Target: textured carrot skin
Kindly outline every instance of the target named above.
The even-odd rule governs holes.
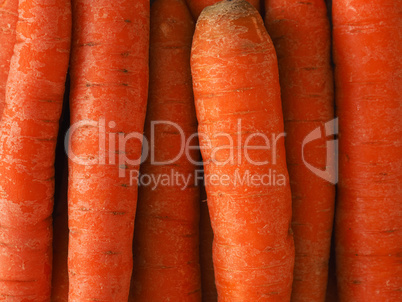
[[[204,8],[208,6],[212,5],[222,0],[186,0],[187,3],[190,9],[195,20],[197,20],[201,13]],[[256,9],[260,11],[260,0],[248,0],[248,2],[252,4]]]
[[[70,236],[68,261],[69,277],[69,301],[124,301],[128,299],[132,269],[132,243],[137,196],[137,181],[130,182],[130,170],[138,171],[138,163],[119,163],[118,157],[123,155],[132,160],[138,159],[141,153],[141,139],[129,139],[125,147],[118,145],[118,137],[133,133],[142,133],[145,117],[148,83],[149,15],[149,1],[105,1],[74,0],[73,41],[71,68],[71,93],[70,98],[71,124],[86,120],[96,121],[96,126],[80,127],[72,134],[69,167],[69,194],[68,207]],[[70,159],[73,154],[83,159],[95,161],[93,165],[83,165]],[[105,121],[106,133],[100,131],[97,127],[103,117]],[[103,145],[100,135],[104,133],[108,142]],[[108,139],[111,134],[116,140],[116,147]],[[125,172],[123,177],[119,177],[119,172]],[[99,140],[104,147],[99,148]],[[102,165],[103,154],[105,159]]]
[[[6,104],[1,122],[0,145],[0,223],[1,227],[0,238],[0,297],[8,301],[50,301],[52,260],[52,215],[54,187],[54,168],[55,148],[63,97],[65,79],[68,65],[71,36],[71,13],[69,1],[59,0],[50,3],[44,0],[27,0],[19,2],[19,21],[16,28],[17,38],[13,56],[11,60],[6,95]]]
[[[277,164],[270,163],[257,166],[247,160],[244,154],[234,153],[234,163],[220,164],[210,160],[215,148],[229,145],[227,139],[212,138],[215,133],[228,133],[235,143],[238,137],[238,118],[242,120],[242,134],[240,150],[244,149],[245,140],[248,133],[278,134],[283,132],[283,122],[276,54],[272,43],[266,31],[261,17],[256,9],[244,0],[225,0],[204,10],[198,21],[193,41],[191,63],[197,117],[199,124],[200,142],[206,178],[212,175],[233,177],[236,171],[242,176],[247,170],[254,175],[260,176],[269,173],[271,168],[286,178],[285,185],[248,185],[235,182],[218,185],[206,182],[209,209],[214,236],[213,255],[218,301],[290,301],[294,255],[293,236],[290,228],[291,220],[291,196],[286,165],[284,141],[279,139],[277,143]],[[249,150],[250,157],[259,161],[271,160],[270,151],[261,150]],[[217,157],[226,159],[226,154],[222,152]]]
[[[265,18],[267,29],[273,41],[278,56],[281,90],[286,137],[285,141],[288,167],[292,193],[293,208],[292,227],[294,232],[295,250],[295,259],[294,278],[292,292],[292,301],[325,301],[332,228],[334,212],[335,186],[311,172],[303,162],[302,157],[302,141],[312,131],[318,127],[324,128],[326,123],[334,118],[334,101],[332,69],[330,65],[330,31],[325,2],[321,0],[300,1],[296,0],[266,0],[265,5],[266,13]],[[326,169],[326,153],[330,152],[335,159],[334,150],[327,150],[325,139],[307,144],[304,150],[307,162],[322,170]]]
[[[214,269],[213,265],[212,250],[212,245],[214,236],[212,228],[208,209],[206,192],[204,186],[202,186],[201,191],[200,216],[200,261],[201,275],[202,297],[202,301],[207,302],[217,302],[217,292],[215,282]]]
[[[402,83],[400,75],[401,69],[401,8],[400,1],[386,0],[363,1],[359,0],[333,0],[333,49],[335,65],[335,81],[337,92],[336,102],[339,119],[339,185],[336,220],[336,257],[338,290],[340,301],[402,301],[402,266],[401,262],[402,248],[402,191],[400,187],[402,179],[401,135],[402,137],[401,108],[402,98],[401,91]]]
[[[199,258],[199,188],[192,179],[190,185],[184,188],[180,184],[162,185],[155,186],[140,186],[134,239],[134,265],[131,301],[201,301],[201,288]],[[145,136],[151,140],[151,122],[156,121],[170,121],[180,126],[187,141],[188,137],[197,131],[197,122],[195,114],[190,65],[190,53],[195,24],[184,0],[157,0],[151,7],[150,64],[150,91],[145,128]],[[154,148],[156,161],[172,159],[179,153],[182,138],[177,129],[167,125],[155,126],[154,140],[149,143]],[[190,175],[194,178],[196,166],[183,155],[171,164],[155,165],[149,158],[141,166],[141,174],[161,176],[174,171],[186,176]]]
[[[18,0],[1,0],[0,3],[0,71],[0,120],[4,108],[5,102],[5,98],[6,84],[9,72],[10,62],[13,52],[16,39],[16,31],[15,31],[18,18]]]

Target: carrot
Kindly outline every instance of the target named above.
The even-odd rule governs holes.
[[[213,302],[217,301],[217,292],[215,284],[214,270],[213,263],[212,254],[213,232],[209,215],[207,203],[207,199],[206,192],[204,186],[202,186],[201,191],[200,218],[200,261],[201,275],[202,297],[203,302]]]
[[[132,269],[132,243],[137,197],[137,181],[131,178],[132,174],[138,172],[146,107],[148,84],[149,14],[149,0],[132,1],[126,0],[115,2],[107,1],[73,0],[73,32],[74,40],[72,48],[71,71],[71,93],[70,97],[71,125],[69,136],[69,188],[68,192],[69,238],[68,266],[69,274],[69,301],[124,301],[128,299]]]
[[[315,129],[325,129],[326,123],[334,118],[334,98],[330,48],[330,30],[326,7],[324,0],[265,0],[266,14],[265,18],[267,29],[273,41],[277,53],[278,59],[286,138],[285,143],[292,195],[293,209],[292,226],[295,244],[295,259],[294,278],[292,290],[292,301],[325,301],[333,220],[334,214],[335,186],[312,172],[303,161],[303,151],[307,162],[320,170],[326,170],[326,159],[327,151],[333,162],[335,158],[335,148],[326,148],[326,140],[322,139],[306,144],[303,150],[304,139]],[[322,136],[330,140],[330,132]]]
[[[6,84],[8,76],[10,61],[13,53],[16,37],[16,33],[15,31],[18,18],[18,0],[2,0],[0,3],[0,67],[0,120],[5,104],[5,98]]]
[[[401,261],[402,249],[402,191],[400,186],[402,178],[401,136],[402,138],[401,107],[402,100],[401,59],[400,55],[402,30],[400,16],[402,7],[400,1],[388,0],[374,0],[369,2],[361,0],[338,0],[333,2],[333,49],[335,65],[335,83],[337,91],[336,103],[339,120],[339,186],[335,229],[336,247],[337,283],[340,301],[402,301],[402,265]]]
[[[0,187],[1,191],[0,204],[0,224],[1,228],[0,247],[0,298],[9,301],[49,301],[51,288],[52,254],[52,215],[54,187],[54,163],[56,142],[63,97],[65,79],[68,65],[71,34],[71,17],[70,2],[66,0],[55,0],[50,3],[44,0],[26,0],[19,2],[19,20],[16,27],[17,39],[10,65],[6,94],[6,102],[0,126]]]
[[[180,131],[182,131],[186,142],[197,129],[191,78],[190,61],[191,44],[195,26],[184,0],[156,0],[151,8],[150,60],[150,91],[145,128],[145,135],[150,141],[156,161],[167,163],[158,164],[153,161],[151,155],[141,166],[141,174],[145,177],[153,176],[157,179],[173,173],[192,180],[187,184],[175,180],[169,175],[171,183],[167,184],[154,182],[140,186],[134,240],[134,265],[131,301],[201,301],[201,292],[199,258],[199,187],[195,186],[194,178],[196,166],[186,157],[186,153],[174,160],[184,146]],[[164,122],[176,123],[178,129]],[[152,126],[152,122],[162,122],[163,124]],[[197,159],[193,150],[192,159]]]
[[[204,9],[198,20],[193,41],[191,63],[200,145],[204,164],[209,211],[214,234],[213,257],[216,283],[219,301],[285,301],[290,299],[294,256],[293,238],[291,230],[291,195],[286,164],[283,134],[283,122],[277,61],[274,47],[266,31],[261,17],[256,9],[245,0],[226,0]]]
[[[186,1],[195,20],[197,20],[200,15],[202,11],[205,7],[210,6],[222,0],[186,0]],[[260,11],[260,0],[248,0],[256,9]]]

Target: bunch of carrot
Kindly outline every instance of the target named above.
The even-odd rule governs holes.
[[[332,5],[332,23],[325,0],[135,0],[52,0],[0,0],[0,301],[204,301],[208,302],[261,301],[402,301],[402,200],[401,45],[400,0],[335,0]],[[185,182],[141,183],[141,175],[154,180],[179,173]],[[202,169],[204,182],[199,184]],[[270,183],[262,182],[269,175]]]

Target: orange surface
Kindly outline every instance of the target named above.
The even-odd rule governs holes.
[[[256,9],[245,0],[226,0],[204,10],[198,20],[193,42],[191,63],[196,109],[206,178],[215,175],[220,178],[224,175],[232,176],[237,172],[242,176],[248,171],[259,178],[273,170],[283,176],[284,181],[276,185],[256,185],[244,183],[218,183],[206,182],[209,209],[214,236],[213,257],[217,290],[220,301],[277,301],[290,299],[294,257],[293,236],[290,228],[291,220],[291,195],[286,164],[284,141],[279,138],[276,149],[276,164],[269,162],[258,166],[247,160],[244,153],[245,140],[250,133],[259,133],[271,137],[271,133],[277,135],[283,132],[283,123],[277,62],[274,47],[266,31],[261,17]],[[271,153],[266,150],[249,150],[249,157],[256,161],[271,161]],[[218,133],[226,133],[236,143],[240,131],[241,135],[240,144],[219,152],[216,148],[228,145],[228,137],[213,137]],[[233,161],[223,165],[212,159],[224,161],[233,149]],[[241,129],[238,128],[238,119],[241,119]]]
[[[326,123],[334,118],[334,96],[330,49],[331,41],[329,23],[327,12],[324,0],[299,1],[295,0],[267,0],[265,4],[266,12],[266,25],[277,52],[280,76],[281,91],[285,124],[287,161],[292,192],[293,208],[292,228],[294,232],[295,248],[296,255],[292,296],[292,301],[324,301],[326,292],[330,246],[334,212],[335,186],[329,182],[320,178],[307,168],[302,159],[302,143],[309,133],[318,127],[323,132]],[[326,153],[335,158],[335,150],[326,149],[326,141],[334,138],[322,132],[322,138],[305,145],[304,153],[307,162],[321,170],[326,170]]]
[[[170,175],[172,171],[186,177],[191,177],[191,182],[186,186],[169,178],[172,182],[168,185],[160,184],[140,185],[134,239],[134,267],[130,301],[201,301],[201,288],[199,258],[199,187],[195,186],[194,179],[196,166],[189,161],[184,153],[181,157],[169,164],[158,165],[153,163],[150,156],[141,166],[141,174],[150,176],[159,177]],[[197,129],[191,78],[190,61],[191,42],[194,31],[194,22],[184,0],[158,0],[152,5],[151,12],[150,58],[150,90],[145,127],[145,135],[149,139],[157,161],[164,161],[175,158],[184,146],[180,132],[174,127],[164,124],[157,125],[152,133],[152,121],[165,121],[174,122],[182,130],[186,141]],[[198,160],[199,154],[192,151],[194,160]]]
[[[400,186],[402,182],[402,150],[401,146],[402,128],[401,59],[402,31],[400,15],[401,6],[399,1],[389,0],[338,0],[333,2],[333,47],[337,96],[336,102],[339,119],[339,166],[340,178],[337,203],[336,226],[336,246],[337,282],[340,301],[402,301],[402,265],[401,261],[402,249],[402,191]]]
[[[71,125],[84,120],[93,120],[96,126],[79,127],[72,135],[70,158],[72,153],[84,160],[93,161],[94,165],[83,165],[70,160],[69,169],[68,213],[70,230],[68,263],[70,287],[69,292],[69,300],[76,301],[124,301],[128,299],[132,269],[132,243],[137,197],[137,184],[135,180],[130,183],[130,171],[138,171],[138,164],[134,162],[125,162],[124,157],[134,161],[139,158],[141,153],[141,140],[132,138],[128,140],[126,146],[117,143],[119,137],[135,133],[143,133],[148,89],[149,15],[149,0],[126,1],[109,1],[73,0],[73,41],[71,61],[71,90],[70,99]],[[99,131],[98,126],[103,118],[105,123],[105,131]],[[104,134],[107,142],[99,146],[100,137]],[[109,139],[110,135],[116,139],[116,146]]]
[[[0,235],[0,297],[9,301],[49,301],[51,288],[52,254],[52,218],[54,187],[54,163],[56,142],[64,92],[64,87],[68,64],[71,36],[71,17],[70,2],[66,0],[55,0],[50,3],[44,0],[27,0],[19,2],[19,21],[16,30],[18,39],[10,65],[6,96],[6,103],[0,127],[0,186],[1,190],[0,207],[1,230]]]
[[[0,120],[4,108],[5,102],[6,83],[8,77],[10,62],[13,53],[16,36],[16,26],[18,18],[18,0],[2,0],[0,3],[0,67]]]

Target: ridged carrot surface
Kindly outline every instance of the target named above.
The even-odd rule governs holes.
[[[169,174],[170,184],[154,183],[140,186],[134,240],[134,268],[132,284],[132,301],[201,301],[201,289],[199,259],[199,189],[194,180],[196,166],[187,157],[185,151],[178,159],[174,159],[186,145],[181,140],[189,141],[189,136],[197,132],[197,122],[195,113],[190,66],[190,54],[192,38],[194,31],[194,22],[184,0],[158,0],[151,6],[150,65],[150,91],[145,128],[145,135],[150,141],[151,151],[158,162],[173,160],[169,163],[158,164],[153,161],[151,153],[141,167],[141,174],[145,176],[164,177]],[[171,178],[172,172],[191,180],[186,185]],[[193,160],[199,161],[197,151],[190,151]],[[152,122],[164,122],[153,127]],[[167,122],[176,123],[175,127],[165,123]]]
[[[71,127],[78,126],[70,133],[68,210],[70,231],[68,259],[69,281],[69,301],[124,301],[128,299],[133,260],[132,243],[137,197],[137,181],[129,176],[138,172],[142,144],[141,139],[145,117],[148,86],[149,16],[149,0],[96,1],[86,0],[73,0],[73,40],[71,64],[71,93],[70,97]]]
[[[4,108],[5,102],[5,98],[6,84],[9,72],[10,62],[13,52],[16,39],[16,26],[18,18],[18,0],[1,0],[0,3],[0,71],[0,120]]]
[[[402,112],[401,108],[402,100],[401,60],[402,31],[401,16],[402,8],[401,1],[389,0],[338,0],[333,2],[333,48],[335,67],[336,101],[339,124],[339,179],[335,229],[336,247],[337,282],[340,301],[386,301],[390,302],[402,300],[402,193],[401,187],[402,179]]]
[[[325,301],[331,238],[334,212],[335,186],[312,172],[303,161],[302,153],[304,150],[304,161],[323,171],[335,160],[335,148],[326,147],[326,140],[333,139],[332,133],[321,133],[325,128],[325,123],[334,119],[334,95],[330,48],[331,42],[329,22],[324,0],[310,0],[306,1],[290,0],[266,0],[265,4],[267,29],[273,41],[277,53],[278,59],[286,137],[285,142],[292,196],[293,209],[292,226],[295,244],[295,264],[292,294],[292,301]],[[321,135],[315,140],[303,146],[304,139],[318,127]],[[327,153],[331,158],[331,162],[326,163]]]
[[[270,138],[274,134],[277,138],[284,132],[277,61],[273,44],[267,33],[260,15],[254,7],[244,0],[226,0],[205,9],[198,20],[193,41],[191,63],[197,118],[199,123],[200,145],[204,164],[208,204],[214,236],[213,255],[218,301],[283,301],[290,300],[294,257],[293,237],[291,229],[291,195],[287,171],[283,137],[277,139],[274,151],[258,149],[248,150],[249,159],[244,155],[246,138],[258,132],[258,138],[264,135]],[[248,172],[256,178],[266,176],[265,185],[260,182],[256,185],[251,182],[223,182],[223,179],[232,179],[237,173],[242,179]],[[269,184],[267,176],[270,172],[281,176],[282,181]],[[249,145],[262,146],[263,138],[248,141]],[[211,177],[222,181],[212,182]],[[230,145],[230,140],[238,143]],[[227,135],[215,136],[220,133]]]
[[[0,126],[0,245],[0,299],[8,301],[49,301],[51,289],[52,255],[52,217],[54,186],[54,168],[55,150],[69,58],[71,35],[71,16],[70,1],[64,0],[47,1],[43,0],[20,0],[19,5],[19,20],[16,28],[17,38],[13,56],[11,60],[6,93],[6,103]]]

